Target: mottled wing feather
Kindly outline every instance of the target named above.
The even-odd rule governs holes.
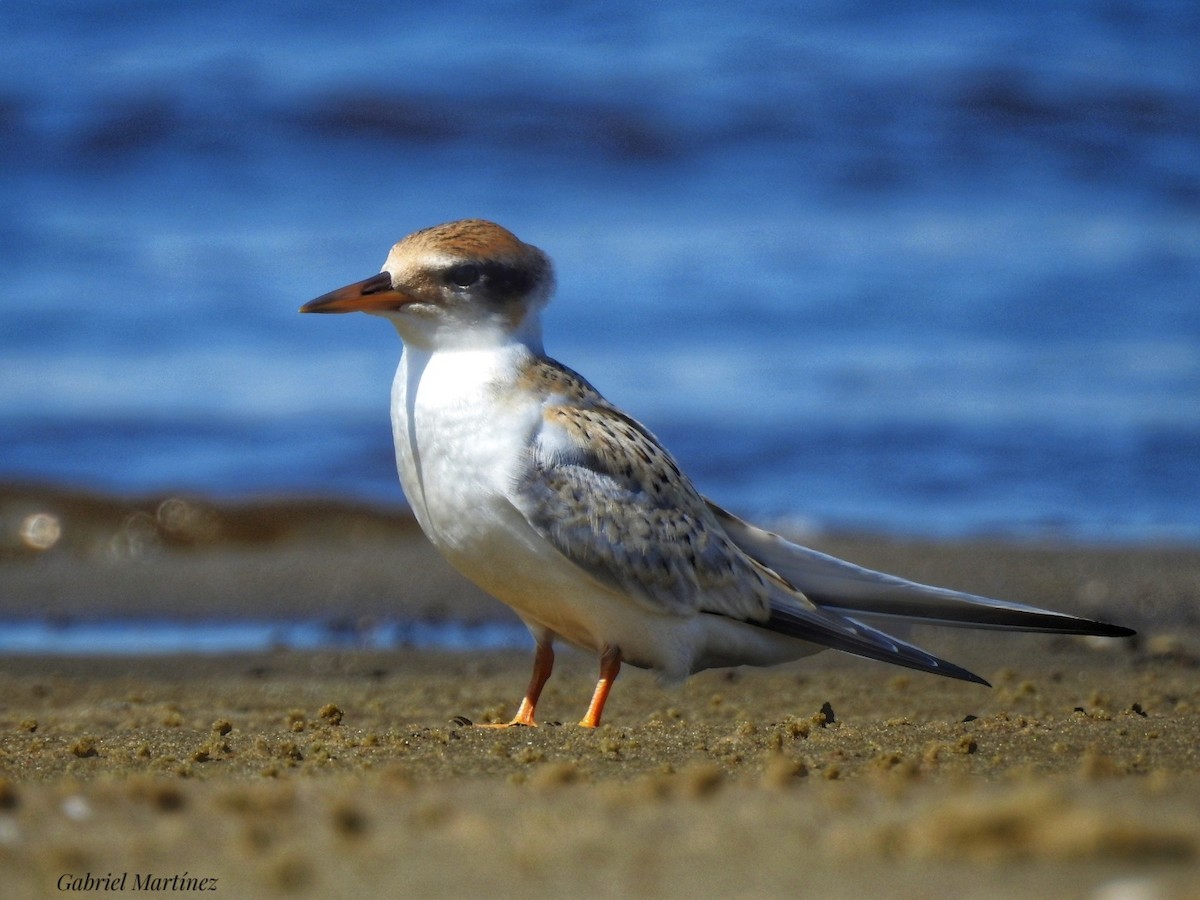
[[[771,575],[731,543],[702,498],[660,444],[644,427],[609,404],[583,379],[558,364],[543,359],[525,377],[537,381],[529,386],[549,394],[539,430],[533,435],[526,467],[514,490],[513,501],[536,531],[593,578],[656,611],[685,614],[703,611],[763,622],[770,616]]]

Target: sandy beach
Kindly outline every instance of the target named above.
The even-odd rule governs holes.
[[[565,651],[539,708],[543,728],[495,730],[453,724],[458,715],[483,723],[511,716],[528,676],[530,653],[515,651],[460,653],[423,649],[260,652],[251,654],[89,657],[21,653],[0,658],[0,860],[5,898],[148,892],[257,896],[595,895],[600,896],[1014,896],[1165,898],[1200,897],[1200,549],[1183,547],[1077,547],[1058,543],[918,542],[859,536],[806,535],[811,546],[910,577],[1115,621],[1140,629],[1136,640],[1110,641],[920,629],[909,637],[989,679],[991,690],[829,653],[775,669],[710,671],[670,689],[639,670],[623,670],[600,730],[576,728],[594,681],[595,660]],[[489,621],[510,615],[449,572],[404,515],[328,503],[287,501],[221,506],[180,498],[118,499],[12,486],[0,492],[0,620],[319,618],[336,625],[403,618]]]

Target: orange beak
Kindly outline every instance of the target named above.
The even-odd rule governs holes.
[[[409,303],[415,302],[417,299],[394,289],[390,274],[386,272],[382,273],[327,293],[304,304],[299,311],[303,313],[341,313],[358,311],[373,312],[395,310]]]

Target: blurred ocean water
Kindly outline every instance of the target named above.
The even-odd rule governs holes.
[[[744,515],[934,536],[991,533],[1096,540],[1200,540],[1200,6],[1177,2],[943,2],[907,9],[885,2],[694,4],[402,3],[65,2],[1,3],[0,160],[0,477],[133,492],[189,490],[225,497],[304,493],[402,503],[391,454],[386,398],[400,343],[384,323],[365,317],[299,317],[300,302],[377,271],[392,241],[417,228],[464,216],[492,217],[553,255],[561,288],[546,323],[548,349],[658,433],[710,497]]]

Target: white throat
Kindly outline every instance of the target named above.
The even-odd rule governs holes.
[[[441,318],[418,316],[404,312],[385,314],[396,329],[407,350],[418,350],[430,354],[440,351],[461,351],[500,350],[507,347],[520,346],[537,356],[544,354],[541,322],[538,310],[531,310],[514,326],[512,322],[497,318],[482,318],[467,322],[457,319],[446,321]]]

